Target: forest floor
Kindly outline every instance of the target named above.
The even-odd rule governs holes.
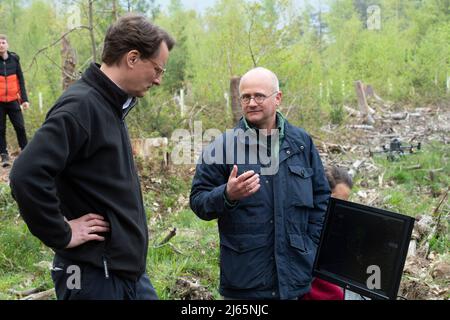
[[[322,128],[316,139],[317,144],[325,163],[347,167],[355,176],[355,186],[350,200],[416,217],[416,222],[398,296],[408,299],[450,299],[450,240],[448,231],[450,210],[449,194],[450,184],[450,105],[442,104],[418,108],[405,106],[375,107],[374,118],[375,122],[372,126],[362,125],[360,117],[347,118],[346,126]],[[391,140],[397,138],[405,147],[412,146],[413,154],[406,149],[403,156],[398,152],[379,152],[389,148]],[[421,145],[420,151],[416,148],[419,141]]]

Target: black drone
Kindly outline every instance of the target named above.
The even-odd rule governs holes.
[[[419,142],[415,145],[412,144],[408,145],[402,145],[402,143],[399,139],[395,138],[390,141],[389,147],[386,147],[386,145],[383,145],[381,151],[373,151],[369,150],[370,157],[371,156],[375,155],[373,154],[383,153],[387,153],[387,158],[389,161],[393,161],[397,160],[405,155],[405,152],[409,152],[409,154],[413,154],[417,152],[417,150],[421,150],[421,142]]]

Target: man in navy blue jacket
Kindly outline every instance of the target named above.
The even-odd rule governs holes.
[[[191,209],[203,220],[218,219],[220,238],[220,293],[227,299],[295,299],[309,291],[312,278],[312,267],[319,241],[330,190],[319,155],[310,137],[304,130],[291,125],[277,109],[281,102],[282,96],[276,75],[263,67],[251,70],[242,77],[239,88],[243,117],[235,129],[224,134],[209,146],[204,152],[193,179],[190,201]]]

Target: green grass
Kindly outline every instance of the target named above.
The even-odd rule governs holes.
[[[184,210],[167,217],[154,227],[153,233],[154,239],[149,248],[148,263],[147,270],[161,299],[176,299],[180,298],[174,291],[176,280],[180,277],[192,277],[196,279],[211,292],[217,300],[220,296],[218,292],[219,261],[218,260],[218,235],[216,221],[201,221],[191,210]],[[169,245],[157,246],[162,240],[171,228],[177,228],[177,235],[168,242],[174,247]]]
[[[42,288],[43,290],[51,288],[53,285],[51,281],[49,270],[47,267],[52,260],[52,252],[41,243],[41,242],[31,235],[23,221],[12,212],[14,207],[13,205],[10,211],[2,211],[3,217],[0,221],[0,299],[14,299],[15,297],[8,293],[9,290],[21,291],[32,288]],[[10,217],[8,220],[4,217]]]
[[[387,170],[384,178],[389,184],[390,180],[394,186],[383,190],[382,191],[387,200],[386,203],[399,211],[402,210],[407,214],[414,216],[425,213],[431,214],[434,208],[437,204],[450,185],[450,147],[436,143],[427,146],[421,151],[415,154],[407,155],[394,162],[387,161],[385,158],[377,158],[377,163]],[[410,169],[415,166],[420,167],[417,169]]]

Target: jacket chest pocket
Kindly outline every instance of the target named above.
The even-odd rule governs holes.
[[[288,182],[288,202],[291,206],[314,207],[313,198],[313,193],[312,178],[314,174],[314,169],[298,165],[289,165]]]

